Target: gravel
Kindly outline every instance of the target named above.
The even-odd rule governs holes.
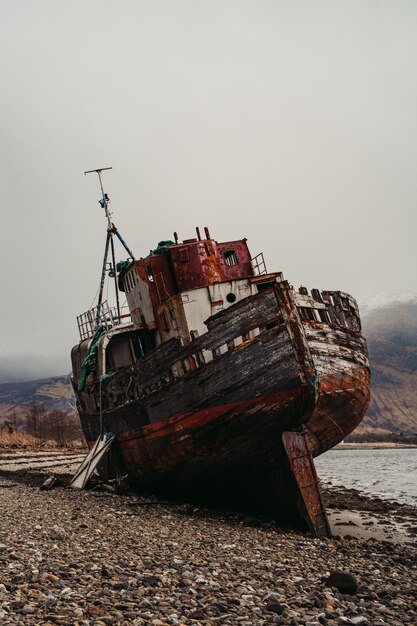
[[[34,625],[47,624],[107,626],[112,624],[164,626],[173,625],[209,625],[252,626],[271,624],[314,626],[349,624],[367,626],[394,626],[417,624],[417,556],[415,546],[346,537],[319,539],[276,527],[271,521],[259,520],[256,526],[241,515],[184,505],[160,504],[134,496],[120,496],[98,491],[77,491],[62,487],[47,492],[38,490],[42,481],[22,481],[12,475],[0,475],[0,621],[2,626],[27,624]],[[358,588],[351,594],[344,594],[336,587],[326,585],[345,579],[342,573],[354,578]]]

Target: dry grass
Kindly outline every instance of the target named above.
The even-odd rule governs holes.
[[[50,439],[41,441],[33,436],[17,430],[11,433],[5,428],[0,427],[0,448],[18,448],[35,450],[34,449],[62,449],[62,446],[59,446],[56,441]],[[70,442],[63,446],[67,449],[76,450],[83,450],[88,448],[83,440],[75,440]]]
[[[38,444],[37,440],[32,436],[28,434],[17,431],[10,433],[6,428],[0,428],[0,447],[36,447]]]

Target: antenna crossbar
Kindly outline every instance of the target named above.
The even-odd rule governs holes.
[[[114,168],[110,167],[105,167],[107,168],[102,168],[94,169],[89,171],[85,171],[84,173],[85,175],[89,173],[93,173],[97,172],[98,173],[105,170],[110,170]]]

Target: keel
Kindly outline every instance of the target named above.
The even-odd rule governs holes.
[[[289,469],[293,480],[293,493],[297,510],[302,520],[308,527],[311,533],[318,537],[331,537],[331,532],[326,512],[323,503],[313,459],[307,444],[307,438],[304,433],[294,432],[283,432],[282,439],[289,465]]]

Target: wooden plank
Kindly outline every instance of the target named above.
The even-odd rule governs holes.
[[[282,439],[296,486],[294,495],[299,501],[299,508],[303,513],[312,533],[318,537],[330,537],[331,533],[326,511],[324,507],[320,491],[318,479],[313,460],[308,445],[305,433],[291,432],[283,432]]]
[[[210,329],[208,333],[203,334],[185,346],[180,347],[180,339],[172,339],[151,352],[142,359],[136,362],[135,367],[137,380],[149,385],[165,376],[170,376],[170,368],[179,361],[188,359],[203,351],[214,351],[256,328],[261,328],[275,320],[280,316],[280,311],[274,290],[270,290],[241,301],[234,306],[218,313],[207,323]]]

